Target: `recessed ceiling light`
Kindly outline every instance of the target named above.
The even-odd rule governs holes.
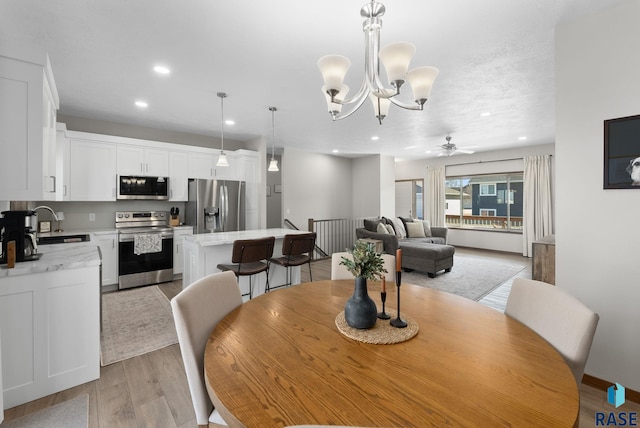
[[[517,140],[523,141],[527,139],[527,137],[525,136],[521,136],[517,138],[519,139]]]
[[[234,125],[235,123],[235,121],[230,119],[226,119],[228,120],[225,120],[225,124],[230,125]]]
[[[424,151],[426,152],[424,153],[428,154],[432,152],[431,150]]]
[[[372,135],[371,140],[376,141],[380,138],[377,136],[373,136]]]
[[[156,73],[164,75],[170,74],[170,69],[164,66],[158,65],[156,67],[155,65],[153,69]]]
[[[489,112],[484,112],[480,114],[480,116],[485,117],[487,117],[491,115],[493,113]]]
[[[148,103],[145,101],[141,100],[137,100],[136,102],[135,100],[135,105],[140,108],[146,108],[148,107]]]
[[[333,149],[332,152],[335,153],[339,153],[339,150],[335,149]]]

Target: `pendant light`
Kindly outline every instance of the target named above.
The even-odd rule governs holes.
[[[268,171],[272,172],[276,172],[279,171],[278,163],[274,156],[275,146],[275,134],[274,115],[276,110],[277,112],[277,107],[269,107],[270,112],[271,110],[272,116],[272,154],[270,162],[268,169]]]
[[[224,98],[227,97],[227,94],[223,92],[218,92],[217,95],[221,100],[221,150],[216,166],[224,167],[229,166],[226,155],[224,152]]]

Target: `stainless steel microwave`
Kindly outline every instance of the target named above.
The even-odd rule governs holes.
[[[137,176],[124,176],[118,176],[117,191],[117,199],[159,200],[169,200],[169,177]]]

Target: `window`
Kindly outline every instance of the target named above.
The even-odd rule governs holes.
[[[480,195],[483,196],[495,196],[496,194],[496,184],[480,184]]]
[[[480,209],[480,216],[489,217],[495,217],[496,215],[496,209]]]
[[[446,223],[448,227],[455,228],[509,231],[521,232],[523,225],[523,203],[523,173],[510,173],[495,175],[478,175],[454,177],[447,177],[445,182],[446,190]]]

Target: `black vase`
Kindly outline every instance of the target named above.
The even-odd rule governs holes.
[[[377,308],[375,302],[368,296],[367,287],[367,280],[363,277],[356,277],[354,293],[348,300],[345,305],[345,319],[348,325],[354,328],[363,329],[367,329],[373,327],[377,319]]]

